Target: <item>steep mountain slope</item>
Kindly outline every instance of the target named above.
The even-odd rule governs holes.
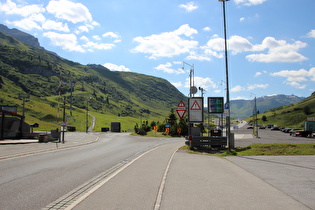
[[[262,113],[273,108],[284,106],[299,102],[300,101],[305,98],[301,97],[298,97],[294,95],[273,95],[271,96],[265,96],[257,98],[256,101],[257,110],[261,113]],[[231,100],[231,116],[234,118],[246,118],[252,115],[253,115],[254,104],[254,100]]]
[[[163,119],[171,109],[177,106],[179,100],[185,100],[186,97],[165,79],[129,72],[113,72],[100,65],[82,65],[59,57],[46,51],[42,48],[38,48],[26,44],[4,33],[0,33],[0,75],[1,79],[0,94],[0,105],[14,105],[21,106],[18,101],[21,97],[30,96],[34,103],[40,101],[44,103],[36,106],[43,106],[47,104],[54,109],[45,114],[43,110],[31,115],[39,121],[50,120],[56,115],[56,110],[60,105],[60,101],[64,99],[59,95],[66,96],[66,104],[77,109],[82,114],[87,107],[92,111],[118,117],[129,117],[137,119],[145,113],[149,116],[158,120]],[[25,111],[31,112],[31,106]],[[51,115],[48,118],[43,116]],[[53,119],[55,122],[59,119]],[[73,119],[74,122],[78,120]]]
[[[315,117],[315,91],[312,95],[296,103],[291,104],[286,106],[282,106],[276,107],[258,115],[259,122],[257,123],[262,124],[272,124],[276,125],[280,127],[295,128],[303,128],[304,121],[305,121],[311,118],[314,119]],[[263,121],[262,118],[264,115],[267,121]]]

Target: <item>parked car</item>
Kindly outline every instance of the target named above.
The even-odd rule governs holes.
[[[253,126],[249,126],[249,127],[246,128],[248,129],[253,129]]]
[[[275,126],[270,129],[274,131],[276,130],[280,130],[280,128],[276,126]]]
[[[282,132],[286,133],[290,133],[288,132],[293,128],[284,128],[283,127]]]
[[[290,135],[290,136],[294,136],[297,131],[302,131],[302,129],[292,129],[289,131]]]

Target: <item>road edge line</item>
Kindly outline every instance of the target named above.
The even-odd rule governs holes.
[[[160,147],[157,147],[152,149],[148,151],[147,151],[131,161],[127,164],[118,169],[101,182],[86,193],[78,199],[75,201],[70,205],[65,208],[65,210],[71,210],[77,206],[80,203],[84,200],[101,187],[117,175],[129,166],[142,157],[150,152],[154,151],[155,150]]]
[[[178,150],[178,149],[174,151],[169,160],[163,176],[159,189],[156,200],[154,207],[154,210],[159,210],[160,208],[161,203],[164,189],[165,187],[166,180],[169,170],[171,163],[173,159],[173,158]]]

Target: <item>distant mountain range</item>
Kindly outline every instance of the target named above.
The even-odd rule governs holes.
[[[257,110],[260,114],[266,111],[274,108],[288,105],[299,102],[300,101],[304,99],[304,97],[300,97],[293,95],[285,95],[282,94],[278,95],[264,96],[256,99],[256,104]],[[254,112],[254,107],[255,101],[254,99],[252,100],[231,100],[231,117],[236,118],[241,118],[239,119],[246,118],[252,116]]]

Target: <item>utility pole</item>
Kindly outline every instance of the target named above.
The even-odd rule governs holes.
[[[225,109],[227,110],[226,117],[227,135],[228,149],[232,149],[233,146],[234,148],[234,142],[232,146],[231,135],[231,130],[230,125],[231,127],[230,118],[230,102],[229,89],[229,85],[228,66],[228,55],[227,42],[226,25],[225,2],[230,0],[219,0],[219,2],[222,2],[223,13],[224,31],[224,36],[225,54],[225,59],[226,77],[226,100]]]
[[[64,99],[63,114],[63,122],[62,129],[63,127],[62,132],[62,142],[64,145],[65,141],[65,131],[66,125],[64,124],[66,124],[65,120],[65,116],[66,102],[66,98],[64,95]]]

